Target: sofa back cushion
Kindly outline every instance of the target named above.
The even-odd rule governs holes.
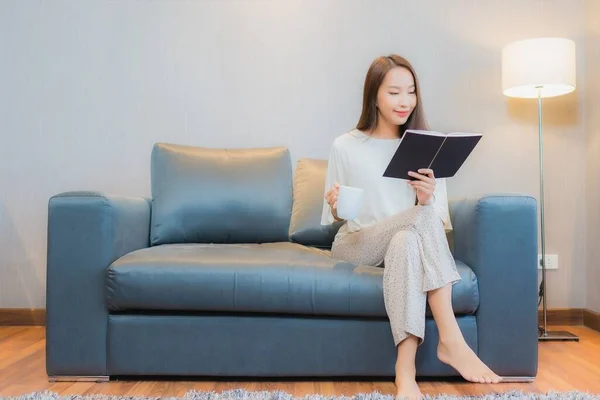
[[[244,149],[218,149],[162,143],[156,143],[153,148],[151,156],[151,188],[152,194],[151,245],[171,243],[254,243],[288,241],[292,202],[292,168],[289,150],[283,147]]]
[[[326,160],[303,158],[298,161],[294,175],[293,192],[293,204],[290,228],[290,240],[295,243],[322,248],[330,248],[337,232],[343,223],[339,221],[329,225],[321,225],[322,208],[324,203],[326,172],[328,163]]]

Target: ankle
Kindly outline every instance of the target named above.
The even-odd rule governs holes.
[[[400,375],[395,378],[395,386],[399,389],[409,387],[412,385],[416,384],[416,377],[414,376],[408,376]]]
[[[444,347],[449,348],[451,348],[462,345],[465,343],[464,339],[461,335],[457,335],[453,334],[454,335],[446,335],[442,336],[440,335],[439,341],[438,343]]]
[[[400,366],[396,365],[395,371],[396,375],[396,379],[394,380],[398,381],[401,380],[402,382],[411,381],[415,381],[416,379],[416,368],[413,366]]]

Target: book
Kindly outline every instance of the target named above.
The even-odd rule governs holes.
[[[453,177],[458,171],[472,152],[483,136],[479,133],[463,133],[459,132],[447,133],[419,130],[406,130],[395,153],[382,176],[410,180],[418,179],[408,175],[409,170],[417,173],[419,169],[428,168],[433,170],[435,178],[446,178]]]

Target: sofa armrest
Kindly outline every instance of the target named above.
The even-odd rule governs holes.
[[[500,376],[523,376],[532,377],[537,374],[538,347],[537,282],[538,277],[537,266],[537,204],[535,198],[522,195],[499,195],[451,202],[450,210],[454,232],[453,237],[455,258],[467,264],[475,273],[479,287],[480,304],[476,314],[478,330],[478,354],[483,361]]]
[[[149,246],[150,215],[151,205],[148,199],[135,197],[109,196],[94,192],[65,192],[52,197],[48,202],[46,324],[46,368],[49,376],[66,375],[97,376],[106,375],[106,349],[108,313],[105,298],[105,279],[107,268],[113,261],[132,251]]]

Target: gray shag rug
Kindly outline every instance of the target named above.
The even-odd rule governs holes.
[[[49,391],[32,393],[11,397],[0,397],[0,400],[395,400],[395,396],[388,394],[383,394],[377,391],[369,393],[360,393],[350,396],[328,396],[316,394],[307,395],[302,397],[296,397],[284,391],[248,391],[244,389],[234,389],[219,393],[212,391],[189,391],[181,397],[146,397],[138,396],[94,395],[72,395],[62,396]],[[579,391],[536,393],[531,393],[514,390],[503,393],[494,393],[478,396],[460,396],[440,394],[433,396],[426,395],[424,399],[448,400],[527,400],[600,400],[600,395]]]

